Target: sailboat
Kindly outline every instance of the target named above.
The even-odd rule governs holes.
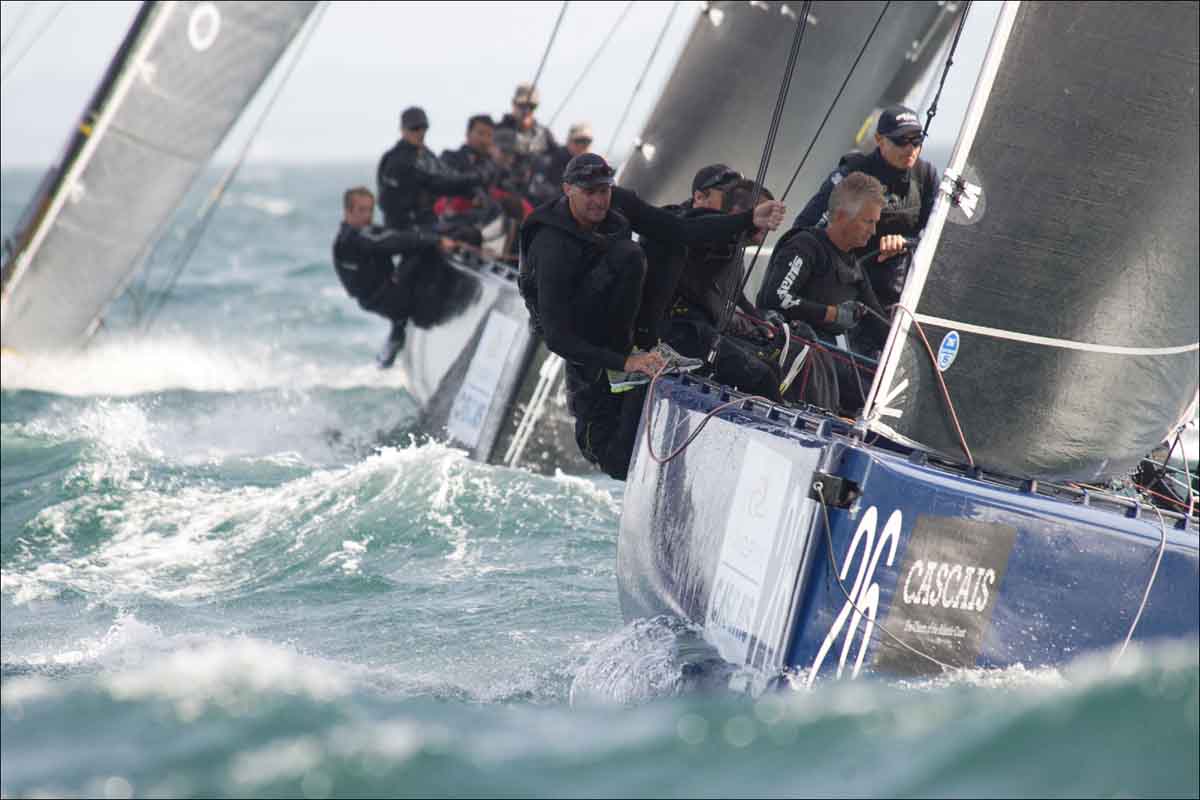
[[[180,202],[317,4],[313,2],[143,2],[56,165],[48,172],[22,218],[3,268],[3,286],[0,295],[0,344],[16,352],[56,351],[81,347],[95,333],[109,304],[122,294],[145,261]]]
[[[1195,497],[1171,511],[1113,487],[1195,410],[1200,371],[1200,141],[1198,135],[1200,6],[1195,2],[1146,4],[1005,2],[1002,7],[930,222],[920,243],[865,408],[857,420],[750,399],[710,382],[684,377],[660,377],[650,391],[624,500],[618,556],[621,607],[627,619],[669,614],[692,622],[750,690],[864,676],[932,676],[963,669],[1055,666],[1086,652],[1109,649],[1118,660],[1131,642],[1200,637],[1200,556]]]

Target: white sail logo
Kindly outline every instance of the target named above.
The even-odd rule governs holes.
[[[867,620],[851,676],[857,678],[872,636],[879,602],[879,587],[875,580],[875,572],[886,551],[886,565],[890,567],[894,561],[902,525],[902,515],[900,510],[893,511],[887,521],[880,536],[876,540],[877,510],[873,505],[865,512],[851,541],[838,578],[844,584],[857,554],[858,570],[848,598],[823,641],[810,669],[807,685],[811,687],[826,657],[844,631],[837,672],[838,679],[842,676],[851,647],[865,613]]]
[[[221,19],[220,14],[215,4],[211,2],[205,2],[197,6],[189,16],[187,33],[189,42],[196,51],[203,52],[210,48],[215,42],[219,34]]]

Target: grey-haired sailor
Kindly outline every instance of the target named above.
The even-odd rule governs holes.
[[[798,320],[811,324],[820,337],[831,343],[841,334],[853,335],[854,330],[868,313],[868,308],[882,316],[883,312],[872,286],[854,252],[864,247],[875,235],[885,201],[883,187],[878,180],[862,172],[851,172],[835,186],[829,196],[829,222],[824,228],[794,227],[782,236],[775,248],[757,298],[758,307],[776,311],[789,320]],[[848,412],[862,405],[862,398],[852,373],[839,371],[843,411]]]

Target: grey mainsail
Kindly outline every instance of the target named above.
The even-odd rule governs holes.
[[[958,458],[964,441],[979,465],[1025,477],[1086,480],[1124,474],[1159,443],[1197,395],[1200,329],[1200,156],[1200,6],[1196,3],[1030,3],[1006,3],[949,170],[982,187],[982,199],[972,216],[940,196],[901,302],[921,322],[938,368],[905,312],[898,316],[866,411],[873,427]],[[939,369],[961,426],[961,441],[938,380]]]
[[[313,2],[145,2],[68,145],[64,157],[31,206],[10,262],[5,265],[0,303],[0,342],[14,350],[52,350],[80,345],[91,335],[107,305],[124,289],[180,201],[317,4]]]
[[[621,181],[653,203],[679,202],[689,197],[692,177],[702,165],[723,162],[752,176],[760,158],[801,2],[714,3],[700,16],[641,136],[641,143],[622,168]],[[804,202],[853,144],[865,122],[879,106],[902,101],[944,39],[951,34],[961,8],[955,3],[893,2],[821,2],[813,5],[766,183],[775,194],[781,194],[884,6],[886,14],[795,184],[793,201]]]

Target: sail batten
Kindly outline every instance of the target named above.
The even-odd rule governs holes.
[[[70,148],[63,173],[37,222],[4,282],[0,328],[4,346],[18,350],[50,350],[79,346],[89,337],[108,304],[126,288],[183,197],[315,7],[315,2],[251,2],[223,4],[179,0],[146,4],[81,122],[82,145]]]

